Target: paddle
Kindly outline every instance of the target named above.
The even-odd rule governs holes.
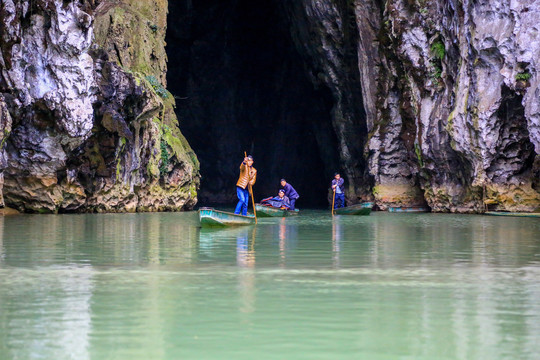
[[[335,200],[336,188],[334,188],[333,193],[333,198],[332,207],[331,212],[332,210],[332,215],[334,215],[334,208]]]
[[[252,203],[255,219],[256,225],[257,223],[257,217],[255,204],[253,194],[252,187],[250,183],[250,171],[248,167],[248,180],[249,192],[252,199]],[[247,153],[245,152],[244,151],[245,157],[247,157]]]

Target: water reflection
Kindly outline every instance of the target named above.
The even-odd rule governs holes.
[[[251,229],[244,227],[239,229],[236,235],[237,257],[237,263],[243,270],[239,272],[238,277],[239,293],[241,300],[239,310],[243,313],[251,313],[255,311],[255,273],[254,269],[255,265],[255,238],[256,228],[254,227]]]
[[[93,273],[90,268],[73,268],[59,267],[45,273],[41,268],[39,271],[25,270],[15,273],[0,272],[0,286],[2,290],[0,294],[0,348],[1,358],[12,359],[33,359],[38,355],[47,358],[58,358],[57,354],[66,354],[78,359],[89,359],[89,353],[90,333],[92,329],[90,304],[94,288],[93,281]]]
[[[540,229],[539,222],[519,222],[526,219],[495,219],[486,216],[468,215],[451,215],[439,214],[421,215],[404,214],[391,217],[385,216],[372,216],[371,222],[373,231],[373,237],[370,246],[371,262],[373,266],[396,267],[413,265],[428,266],[443,266],[465,264],[472,264],[477,266],[488,265],[522,265],[532,260],[537,264],[539,259],[532,257],[531,250],[538,249],[538,243],[529,243]]]
[[[4,216],[1,216],[0,214],[0,264],[3,262],[4,256],[3,235],[4,237]]]
[[[326,214],[309,213],[295,218],[261,220],[257,226],[215,230],[198,228],[195,214],[146,214],[0,217],[0,354],[7,358],[131,358],[251,358],[268,350],[268,343],[279,357],[332,358],[336,353],[373,359],[406,357],[431,359],[443,356],[450,359],[504,358],[535,359],[540,328],[540,223],[535,219],[502,219],[477,216],[439,215],[435,214],[392,216],[376,213],[368,217],[330,217]]]
[[[14,216],[3,219],[7,224],[2,231],[4,242],[4,262],[9,265],[28,266],[55,264],[86,264],[94,266],[102,266],[188,264],[192,263],[198,252],[198,228],[191,217],[182,221],[175,221],[175,214],[95,214],[91,215],[39,215]]]
[[[255,241],[255,234],[256,228],[241,227],[235,230],[236,234],[237,263],[240,267],[249,268],[253,268],[255,265],[255,251],[254,247]]]
[[[332,243],[333,263],[333,267],[336,268],[340,267],[340,262],[341,244],[343,233],[343,228],[341,222],[341,216],[334,216],[332,219]]]

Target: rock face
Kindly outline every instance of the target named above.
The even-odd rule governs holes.
[[[294,31],[297,46],[309,55],[312,68],[319,70],[322,78],[333,93],[335,108],[333,119],[341,145],[341,158],[344,163],[356,167],[347,174],[355,185],[348,190],[349,198],[362,197],[362,189],[370,189],[379,207],[421,205],[427,203],[434,211],[467,212],[482,211],[487,208],[497,210],[532,211],[540,206],[540,115],[539,78],[540,42],[538,23],[540,4],[529,0],[472,1],[444,0],[431,1],[419,0],[356,0],[344,2],[333,0],[303,0],[286,7],[290,18],[296,19]],[[361,164],[365,164],[373,182],[366,181]],[[356,125],[358,118],[365,122],[366,129]]]
[[[18,0],[4,0],[0,6],[0,18],[4,26],[0,27],[1,46],[0,65],[0,123],[4,129],[0,137],[0,193],[6,206],[29,212],[104,211],[152,211],[191,208],[196,202],[196,192],[199,180],[197,159],[179,130],[174,110],[174,98],[165,89],[166,55],[164,49],[167,1],[132,1],[128,2],[99,0],[75,1],[46,0],[30,2]]]
[[[166,89],[167,57],[165,53],[166,11],[169,4],[177,20],[168,35],[174,44],[174,89],[180,96],[179,113],[190,123],[183,127],[206,160],[202,172],[214,177],[205,184],[207,200],[233,201],[238,162],[246,149],[259,161],[260,186],[275,190],[279,177],[292,174],[306,198],[324,192],[334,170],[341,170],[347,181],[348,201],[375,200],[379,207],[425,205],[442,212],[475,212],[487,210],[532,211],[540,207],[540,40],[539,31],[540,3],[530,0],[311,0],[254,2],[246,0],[194,2],[88,0],[74,1],[52,0],[3,0],[0,5],[0,126],[0,205],[34,212],[179,210],[195,205],[199,178],[199,162],[178,128],[174,98]]]

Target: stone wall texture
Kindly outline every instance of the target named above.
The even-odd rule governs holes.
[[[318,76],[333,91],[335,106],[333,122],[341,142],[341,159],[346,164],[350,164],[348,198],[353,201],[372,197],[381,209],[393,206],[429,205],[436,212],[480,212],[486,209],[520,211],[533,211],[540,207],[540,94],[539,86],[540,46],[539,28],[540,3],[532,0],[471,1],[467,0],[349,0],[300,0],[287,8],[289,17],[296,19],[294,31],[298,48],[306,53]],[[357,118],[362,118],[367,129],[357,126]],[[366,173],[361,171],[362,162],[366,164]]]
[[[166,61],[165,44],[167,1],[121,1],[3,0],[0,6],[0,40],[0,123],[3,130],[0,136],[0,204],[27,212],[106,212],[178,210],[192,208],[196,201],[196,191],[199,183],[198,160],[178,128],[178,121],[174,112],[174,98],[165,88]]]

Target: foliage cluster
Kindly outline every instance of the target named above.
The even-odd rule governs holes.
[[[440,41],[436,41],[432,44],[430,49],[433,56],[437,59],[442,60],[445,56],[445,47],[443,43],[439,40]]]
[[[526,81],[530,79],[531,78],[531,74],[527,71],[517,73],[515,77],[517,81],[522,81],[520,80]]]
[[[146,78],[158,96],[159,96],[164,99],[168,99],[169,95],[167,91],[154,75],[148,75],[150,76],[146,76]]]
[[[414,146],[415,153],[417,157],[419,165],[422,167],[424,167],[424,163],[423,162],[421,150],[419,144],[415,143]]]
[[[162,139],[160,144],[161,154],[161,164],[159,168],[160,174],[160,176],[164,177],[167,173],[167,169],[169,164],[169,159],[166,141]]]
[[[445,56],[445,47],[442,41],[438,40],[433,42],[430,48],[431,53],[432,57],[431,63],[434,69],[434,73],[432,75],[433,78],[438,79],[442,77],[442,61]]]

